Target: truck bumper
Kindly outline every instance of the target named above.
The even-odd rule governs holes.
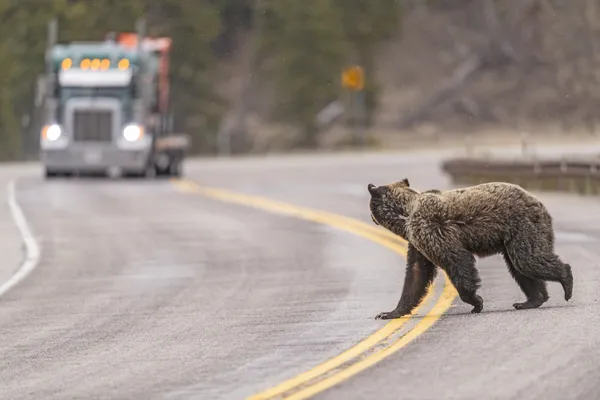
[[[88,146],[81,147],[70,146],[62,149],[45,149],[41,150],[41,161],[47,170],[55,172],[103,172],[113,168],[117,168],[123,172],[128,173],[141,173],[147,168],[150,148],[125,149],[121,149],[115,146]]]

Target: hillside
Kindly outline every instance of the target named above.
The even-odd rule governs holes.
[[[492,130],[518,134],[522,130],[543,134],[552,130],[573,134],[593,132],[598,119],[595,107],[599,104],[598,75],[599,8],[593,0],[504,0],[500,1],[454,0],[426,2],[419,1],[407,12],[397,33],[378,49],[376,80],[381,87],[378,111],[370,131],[381,140],[414,134],[440,136],[470,132],[476,135]],[[254,80],[248,105],[249,129],[257,151],[285,146],[291,135],[287,127],[277,127],[269,121],[272,99],[269,82]],[[240,34],[237,49],[222,65],[224,83],[219,91],[231,100],[238,96],[245,72],[244,61],[248,56],[248,35]],[[445,100],[431,106],[419,107],[440,92],[440,88],[460,74],[468,75],[464,82],[446,93]],[[348,134],[347,130],[338,124],[327,133],[323,143],[330,143]],[[470,74],[474,59],[484,59],[483,65]],[[409,117],[418,109],[422,111],[411,124]]]

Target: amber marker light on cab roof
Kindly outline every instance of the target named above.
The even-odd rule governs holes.
[[[99,59],[95,59],[91,61],[91,69],[93,70],[97,70],[101,67],[100,66],[101,63]]]
[[[128,59],[121,59],[118,64],[118,68],[121,70],[123,70],[128,69],[130,64]]]
[[[62,61],[62,69],[65,70],[71,68],[72,64],[72,60],[71,58],[67,58]]]

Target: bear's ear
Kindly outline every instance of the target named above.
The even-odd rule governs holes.
[[[375,195],[377,192],[377,186],[371,183],[370,182],[368,185],[368,190],[371,195]]]
[[[406,187],[410,187],[409,180],[406,178],[405,178],[401,180],[401,184],[402,182]]]

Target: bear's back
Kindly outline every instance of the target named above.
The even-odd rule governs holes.
[[[500,245],[519,230],[528,229],[534,234],[538,233],[538,225],[541,221],[545,225],[551,221],[541,202],[517,185],[498,183],[487,183],[469,187],[444,191],[440,195],[433,192],[420,194],[416,200],[416,205],[410,219],[409,231],[409,240],[419,244],[431,242],[440,243],[458,243],[481,257],[496,253]]]
[[[460,205],[485,210],[492,208],[498,209],[498,211],[506,209],[511,209],[517,206],[522,206],[527,207],[531,205],[542,205],[537,199],[519,186],[514,184],[501,182],[490,182],[467,187],[443,192],[442,196],[446,198],[451,202]]]
[[[419,197],[419,208],[434,219],[442,219],[448,222],[452,221],[463,224],[486,226],[488,224],[493,224],[499,227],[509,224],[517,218],[539,217],[540,212],[545,212],[542,203],[518,185],[501,182],[490,182],[463,188],[446,190],[440,193],[422,193]]]

